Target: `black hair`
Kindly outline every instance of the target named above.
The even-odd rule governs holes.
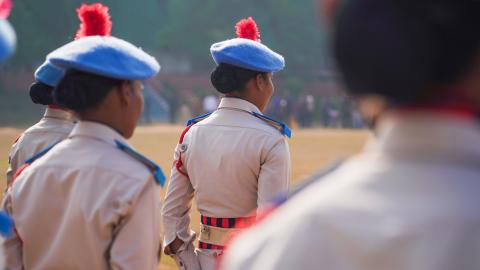
[[[240,92],[245,89],[246,84],[250,79],[254,78],[259,74],[266,74],[265,72],[261,72],[243,68],[224,63],[220,63],[211,73],[211,82],[215,89],[221,93],[225,94],[236,91]]]
[[[53,97],[56,104],[62,108],[66,108],[74,111],[80,113],[88,109],[93,108],[99,105],[113,88],[120,85],[125,81],[84,72],[76,70],[69,70],[65,75],[53,92]]]
[[[480,24],[480,1],[472,0],[347,0],[338,12],[334,37],[334,52],[341,72],[350,91],[356,94],[380,94],[395,103],[408,103],[430,98],[440,93],[434,93],[431,89],[439,85],[444,86],[455,83],[471,66],[480,48],[480,37],[478,33]]]
[[[53,96],[52,93],[54,88],[48,85],[38,81],[37,81],[30,86],[30,90],[29,92],[31,100],[36,104],[46,105],[50,105],[54,104]]]

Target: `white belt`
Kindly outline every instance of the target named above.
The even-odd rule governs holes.
[[[200,224],[200,232],[199,241],[209,244],[211,244],[221,246],[225,246],[225,243],[228,238],[237,233],[241,230],[240,229],[234,228],[223,228],[215,227],[203,224]]]

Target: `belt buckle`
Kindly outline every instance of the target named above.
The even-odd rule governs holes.
[[[202,224],[201,229],[202,238],[204,238],[206,240],[210,240],[210,232],[211,232],[209,227]]]

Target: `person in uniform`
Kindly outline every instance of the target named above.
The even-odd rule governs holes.
[[[72,113],[57,106],[53,99],[52,92],[64,75],[64,70],[46,61],[35,72],[35,81],[30,88],[30,97],[34,103],[47,106],[45,113],[41,120],[36,124],[29,128],[15,140],[9,155],[9,166],[7,172],[7,189],[9,188],[17,171],[25,162],[30,157],[41,150],[61,140],[65,139],[74,127],[74,117]],[[77,10],[77,15],[81,23],[76,35],[76,39],[82,38],[88,36],[98,35],[105,36],[110,35],[112,26],[107,7],[99,3],[88,5],[83,3]]]
[[[376,111],[375,136],[360,155],[354,157],[292,197],[260,224],[238,236],[227,249],[222,261],[222,269],[234,270],[263,269],[356,269],[425,270],[480,269],[480,210],[478,200],[480,193],[480,130],[478,119],[480,108],[480,36],[477,29],[480,24],[480,2],[467,0],[409,1],[383,0],[342,1],[335,13],[333,37],[335,56],[349,90],[360,104]]]
[[[79,120],[67,139],[32,156],[15,179],[4,203],[6,209],[13,218],[16,232],[13,237],[8,238],[5,244],[8,269],[157,269],[161,241],[160,236],[160,195],[158,184],[163,184],[165,180],[160,167],[133,149],[126,140],[132,136],[143,108],[142,82],[158,73],[160,66],[154,58],[135,46],[123,40],[109,36],[90,36],[73,41],[50,53],[47,58],[50,63],[64,69],[66,73],[53,92],[54,101],[59,107],[74,111]]]
[[[284,68],[284,58],[259,42],[256,24],[252,18],[241,20],[237,25],[237,38],[213,44],[210,50],[217,65],[211,76],[211,81],[216,90],[225,95],[222,99],[216,111],[209,115],[204,115],[190,120],[175,149],[174,162],[162,212],[165,235],[164,240],[164,252],[174,257],[180,269],[214,269],[217,257],[221,254],[227,235],[235,231],[235,226],[241,221],[255,218],[255,209],[260,208],[276,194],[288,190],[291,172],[289,148],[284,136],[291,136],[289,127],[262,114],[274,90],[272,74]],[[189,213],[193,197],[201,216],[201,231],[196,255],[193,245],[196,235],[190,228]]]
[[[57,142],[66,138],[74,126],[74,115],[70,112],[59,108],[54,104],[52,94],[53,89],[64,75],[63,69],[56,67],[46,61],[42,66],[39,67],[35,73],[36,82],[30,87],[30,95],[33,102],[37,104],[47,105],[45,113],[41,120],[36,124],[26,130],[15,142],[11,148],[9,156],[9,166],[7,172],[7,190],[11,185],[16,172],[25,162],[30,157],[36,153]]]

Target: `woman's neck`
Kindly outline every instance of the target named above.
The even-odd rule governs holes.
[[[232,92],[225,95],[225,97],[233,98],[237,98],[242,99],[251,103],[255,105],[259,110],[263,112],[264,108],[264,106],[259,100],[252,96],[245,93]]]

